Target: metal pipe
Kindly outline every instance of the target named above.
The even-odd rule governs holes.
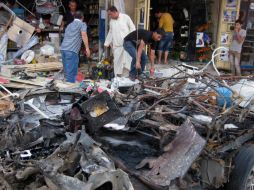
[[[34,105],[33,105],[31,101],[30,100],[24,103],[28,105],[36,111],[42,116],[47,119],[49,119],[49,116],[48,116],[40,110]]]

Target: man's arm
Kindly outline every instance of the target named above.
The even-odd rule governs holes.
[[[112,32],[112,28],[111,23],[110,21],[110,25],[109,32],[108,33],[105,41],[104,44],[105,47],[109,47],[113,40]]]
[[[151,69],[155,68],[154,67],[155,55],[155,50],[153,49],[151,49],[149,57],[150,59],[151,65]]]
[[[127,15],[128,16],[128,20],[129,32],[132,32],[136,30],[136,28],[133,22],[129,16]]]
[[[141,63],[140,65],[141,61],[141,57],[144,46],[145,48],[145,43],[142,39],[140,43],[141,44],[139,44],[137,52],[136,65],[136,69],[140,69],[141,67]]]
[[[60,31],[63,31],[64,29],[65,22],[64,19],[61,23],[60,27]]]
[[[153,49],[151,48],[149,57],[150,59],[151,66],[150,67],[150,73],[152,77],[154,75],[155,67],[154,69],[155,55],[155,49]]]
[[[237,32],[236,38],[238,43],[243,43],[245,39],[245,36],[242,36],[238,33]]]
[[[86,52],[86,56],[89,57],[90,57],[89,40],[88,42],[88,39],[87,32],[81,32],[83,43],[84,41]]]

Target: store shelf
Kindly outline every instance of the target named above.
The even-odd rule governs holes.
[[[245,55],[254,55],[253,51],[252,53],[242,53],[243,57]]]
[[[100,7],[99,4],[99,0],[91,0],[87,1],[83,1],[84,8],[85,7],[86,7],[84,11],[85,13],[85,20],[87,24],[88,28],[88,38],[90,38],[90,44],[89,42],[90,48],[91,49],[95,49],[92,47],[96,47],[99,46],[99,11]],[[93,59],[97,61],[99,56],[98,51],[94,51],[92,52],[91,53],[91,59]]]
[[[245,40],[245,42],[254,43],[254,41],[250,40]]]
[[[99,13],[84,13],[84,15],[99,15]]]

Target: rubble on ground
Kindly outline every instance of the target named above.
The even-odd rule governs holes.
[[[149,189],[185,189],[189,187],[218,188],[228,182],[230,173],[233,168],[232,160],[239,147],[252,139],[254,131],[251,127],[253,123],[252,86],[253,80],[251,76],[247,77],[215,76],[208,73],[190,72],[188,68],[179,66],[172,69],[175,73],[166,78],[144,79],[132,85],[120,86],[112,91],[109,84],[99,83],[92,85],[84,84],[81,91],[58,91],[53,82],[46,86],[27,90],[16,91],[15,94],[2,93],[0,112],[1,120],[0,134],[1,160],[1,186],[6,189],[124,189],[139,189],[134,187],[143,184]],[[133,177],[140,180],[135,181]],[[98,84],[102,84],[101,88]]]
[[[70,84],[62,81],[62,64],[55,52],[54,48],[47,44],[40,48],[40,55],[31,49],[39,42],[38,36],[32,36],[35,29],[9,11],[10,15],[6,20],[6,28],[0,35],[1,64],[0,83],[1,90],[0,97],[0,188],[11,190],[21,189],[30,190],[61,190],[99,190],[168,189],[172,190],[189,189],[210,189],[222,187],[229,181],[231,172],[234,168],[233,160],[241,146],[249,143],[253,138],[253,99],[254,91],[253,76],[241,77],[221,76],[215,67],[215,72],[205,72],[209,64],[214,64],[214,60],[201,70],[196,67],[184,64],[157,71],[154,78],[145,77],[135,81],[116,77],[112,81],[99,79],[113,79],[113,69],[108,60],[103,60],[91,68],[91,80],[84,80],[83,74],[79,73],[78,78],[81,83]],[[13,56],[12,60],[6,60],[6,51],[8,38],[6,34],[21,47]],[[0,7],[7,9],[5,5],[0,3]],[[13,31],[22,30],[18,35]]]

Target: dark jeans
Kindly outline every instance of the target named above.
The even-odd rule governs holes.
[[[133,77],[137,76],[136,63],[137,51],[135,43],[134,43],[130,41],[125,41],[123,45],[123,46],[125,50],[126,51],[127,51],[132,58],[131,66],[129,75],[132,77]],[[147,55],[146,55],[144,50],[143,49],[141,56],[141,71],[143,72],[145,68],[147,60]]]
[[[164,36],[163,37],[159,43],[158,50],[164,52],[170,51],[169,50],[172,44],[174,33],[172,32],[165,32]]]
[[[74,83],[75,83],[76,79],[76,76],[78,72],[79,56],[78,54],[71,51],[69,51],[61,50],[63,66],[65,77],[66,75],[67,82]]]

